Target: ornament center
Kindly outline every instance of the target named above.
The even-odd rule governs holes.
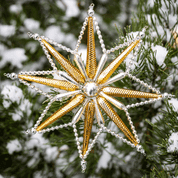
[[[89,82],[87,83],[86,83],[83,89],[84,93],[88,96],[93,97],[91,96],[95,96],[99,93],[98,92],[99,89],[97,84],[93,82]]]

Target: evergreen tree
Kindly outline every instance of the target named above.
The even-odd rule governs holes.
[[[138,2],[133,0],[121,1],[117,0],[93,1],[95,5],[95,13],[100,26],[105,44],[108,49],[124,42],[126,36],[130,34],[136,35],[143,27],[147,26],[147,28],[143,42],[138,52],[138,56],[133,65],[131,73],[141,80],[151,85],[163,93],[167,92],[176,96],[175,97],[155,102],[157,103],[130,108],[129,112],[147,156],[145,156],[109,134],[103,134],[98,140],[87,159],[87,168],[85,174],[81,173],[80,158],[79,160],[75,139],[72,128],[62,129],[43,134],[27,135],[23,132],[33,126],[48,102],[45,98],[34,91],[16,81],[12,81],[4,76],[4,73],[19,73],[20,71],[49,70],[50,66],[38,42],[28,37],[27,32],[31,32],[46,36],[73,49],[76,44],[78,36],[89,6],[91,2],[68,0],[64,1],[60,0],[28,1],[0,1],[0,74],[1,78],[0,99],[0,177],[12,177],[16,178],[32,177],[36,178],[55,177],[116,177],[120,178],[131,177],[156,177],[178,177],[178,102],[177,98],[178,92],[178,52],[177,48],[178,20],[178,5],[176,0],[150,0],[146,1],[142,0]],[[146,90],[138,83],[127,78],[125,78],[113,84],[118,87],[144,91]],[[46,117],[48,117],[62,106],[68,99],[59,102],[55,102],[51,107]],[[131,98],[119,98],[119,100],[125,104],[132,104],[142,100]],[[60,122],[68,123],[76,112],[70,112],[62,117]],[[126,63],[121,64],[116,73],[124,71],[129,64],[126,59]],[[87,35],[85,34],[82,41],[82,56],[85,52]],[[41,89],[52,94],[56,93],[56,90],[49,90],[49,87],[38,85]],[[109,57],[108,63],[112,61],[122,51],[118,50]],[[101,56],[101,52],[99,46],[99,41],[96,35],[97,56]],[[126,117],[124,112],[117,110],[118,115],[124,120]],[[82,135],[83,125],[82,119],[77,125]],[[115,128],[112,123],[107,120],[107,116],[104,115],[108,127]],[[61,50],[62,54],[70,59],[73,56],[68,56],[68,53]],[[95,123],[93,128],[97,127]],[[92,133],[91,137],[95,137]]]

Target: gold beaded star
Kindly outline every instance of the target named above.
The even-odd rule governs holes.
[[[161,95],[159,91],[135,77],[129,73],[130,68],[128,67],[126,72],[119,73],[112,77],[111,76],[128,55],[135,49],[134,55],[132,59],[136,56],[137,50],[141,41],[142,36],[144,36],[145,29],[134,38],[129,40],[125,43],[110,49],[111,50],[106,50],[98,24],[94,15],[93,4],[91,4],[88,11],[88,15],[85,20],[82,27],[75,50],[72,50],[48,38],[34,34],[29,33],[29,36],[39,41],[53,69],[52,71],[39,71],[21,72],[18,74],[6,74],[7,77],[13,78],[19,78],[20,82],[34,89],[38,92],[48,97],[50,101],[34,126],[29,132],[37,133],[42,133],[69,126],[73,126],[79,155],[81,159],[82,171],[84,172],[86,168],[86,159],[101,132],[105,131],[120,139],[131,146],[137,148],[137,151],[144,153],[144,151],[139,143],[140,142],[128,112],[129,108],[154,102],[163,98],[169,94]],[[147,87],[156,93],[151,93],[114,87],[109,85],[125,77],[126,76],[146,87]],[[42,123],[43,118],[49,109],[52,103],[64,97],[72,97],[64,106],[63,106],[43,122]],[[87,37],[87,51],[86,68],[78,52],[79,45],[80,43],[86,27],[88,28]],[[26,81],[38,83],[67,91],[66,93],[58,94],[54,96],[44,92]],[[45,128],[57,120],[78,106],[77,112],[69,123],[49,128]],[[126,139],[112,131],[105,126],[105,122],[101,112],[102,109],[123,133],[128,138]],[[83,147],[81,148],[76,128],[76,124],[85,112],[83,140]],[[144,98],[151,99],[126,106],[113,97]],[[96,29],[103,53],[103,54],[97,66],[95,47],[94,27]],[[117,57],[103,70],[105,64],[109,53],[124,47],[124,45],[128,47]],[[74,60],[77,66],[76,67],[53,47],[49,44],[52,44],[74,55]],[[111,105],[111,104],[120,109],[125,111],[129,123],[131,127],[131,132],[128,128]],[[100,128],[93,140],[89,143],[94,117],[96,115],[97,122]],[[51,74],[56,74],[62,78],[63,80],[40,77],[35,75],[48,75]],[[53,56],[66,72],[58,71],[51,57],[51,54]],[[132,61],[130,63],[132,66]]]

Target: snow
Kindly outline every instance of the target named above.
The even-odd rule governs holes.
[[[24,112],[28,115],[26,116],[30,116],[31,112],[32,103],[30,103],[28,99],[24,99],[21,103],[19,107],[19,108],[21,112]]]
[[[178,19],[177,18],[176,12],[174,15],[172,10],[171,12],[170,9],[166,7],[166,6],[165,2],[167,1],[162,0],[160,4],[163,6],[159,9],[165,14],[168,15],[168,19],[170,20],[167,20],[169,27],[172,28],[174,26]],[[154,6],[154,0],[148,0],[147,2],[148,6],[149,4],[151,8],[152,7]],[[160,24],[158,23],[160,22],[156,23],[156,24]],[[150,22],[149,24],[151,24]],[[154,15],[155,17],[155,14]]]
[[[56,1],[56,4],[60,9],[65,10],[66,6],[65,8],[65,4],[60,1]]]
[[[54,161],[57,157],[59,153],[58,147],[52,147],[48,144],[49,142],[50,141],[45,138],[44,138],[42,134],[37,133],[33,135],[32,135],[30,139],[25,143],[25,150],[30,150],[36,147],[41,150],[42,149],[43,149],[44,157],[47,162],[49,162]],[[34,152],[33,154],[32,152],[33,158],[28,162],[28,166],[31,167],[36,161],[39,157],[39,152]]]
[[[15,121],[21,120],[21,115],[20,114],[22,113],[18,113],[16,110],[16,113],[11,113],[12,119]]]
[[[53,147],[48,144],[49,142],[50,141],[45,138],[44,138],[42,134],[36,133],[38,134],[31,135],[31,137],[27,142],[26,140],[25,146],[25,150],[27,150],[32,157],[32,159],[27,163],[28,167],[30,167],[34,165],[35,163],[39,158],[39,152],[34,152],[33,149],[34,148],[36,147],[41,150],[42,149],[43,151],[45,160],[48,162],[54,161],[57,157],[59,153],[59,150],[57,146]]]
[[[61,170],[65,169],[65,168],[68,164],[66,158],[64,158],[65,154],[65,152],[61,152],[59,155],[59,157],[56,161],[56,172],[59,172]]]
[[[157,25],[156,27],[158,32],[159,32],[159,35],[162,36],[166,33],[165,32],[162,26],[161,25]],[[152,37],[157,37],[157,35],[156,31],[154,31],[151,33]]]
[[[175,15],[169,14],[169,23],[170,27],[173,27],[178,20],[177,16]]]
[[[133,53],[132,55],[133,51],[130,53],[129,54],[124,61],[125,62],[127,67],[128,67],[130,62],[134,63],[130,66],[131,70],[134,70],[135,68],[138,64],[138,63],[130,59],[133,57]]]
[[[74,35],[70,34],[64,34],[61,30],[59,26],[51,25],[53,26],[48,27],[45,31],[44,36],[45,36],[53,40],[54,40],[59,43],[66,43],[73,48],[76,44],[76,39]]]
[[[168,152],[171,152],[178,151],[178,132],[174,132],[176,133],[172,133],[168,140],[169,145],[167,149]]]
[[[50,162],[56,159],[59,153],[58,148],[57,146],[53,147],[50,147],[46,149],[45,153],[46,153],[44,158],[46,158],[44,159],[48,162]]]
[[[104,145],[107,147],[107,148],[103,150],[103,153],[98,162],[98,169],[103,168],[107,168],[108,166],[108,164],[111,158],[111,154],[110,153],[114,152],[115,148],[114,150],[112,143],[109,142]]]
[[[125,161],[128,162],[133,158],[131,157],[137,153],[135,152],[130,152],[130,154],[125,157]]]
[[[8,149],[9,154],[14,154],[12,153],[16,151],[17,152],[18,152],[22,150],[22,147],[20,143],[17,139],[11,141],[7,144],[6,148]]]
[[[166,56],[168,52],[167,49],[159,45],[155,45],[157,46],[153,46],[152,49],[152,50],[156,52],[156,60],[158,65],[161,66],[164,64],[165,66],[164,61]]]
[[[46,176],[44,177],[44,174],[43,176],[42,171],[37,171],[35,172],[33,177],[35,178],[46,178]]]
[[[77,150],[76,152],[75,150],[74,154],[71,155],[69,159],[69,162],[73,162],[78,156]]]
[[[118,133],[119,129],[118,128],[114,122],[110,122],[108,126],[108,128],[112,131],[116,133]],[[119,132],[119,134],[120,134],[120,133]]]
[[[41,57],[40,58],[35,61],[37,62],[30,63],[26,65],[23,67],[23,71],[36,71],[42,69],[43,69],[43,67],[47,59],[45,59],[47,58],[43,56]]]
[[[126,9],[128,8],[126,4],[126,1],[120,1],[121,9],[121,13],[119,13],[117,18],[116,21],[116,22],[113,23],[118,23],[117,21],[120,21],[118,22],[122,24],[124,24],[124,22],[125,22],[127,18],[127,14]],[[131,10],[133,10],[132,8]]]
[[[0,36],[9,37],[15,34],[15,26],[11,25],[4,25],[0,24]]]
[[[77,1],[65,0],[64,2],[60,1],[58,1],[56,2],[58,7],[64,10],[67,10],[65,11],[66,15],[65,16],[69,18],[72,17],[78,16],[79,14],[79,9],[77,5]]]
[[[160,4],[161,4],[161,7],[158,9],[161,11],[162,15],[166,15],[166,18],[168,23],[169,29],[167,28],[163,28],[161,24],[160,23],[160,22],[155,14],[150,15],[148,14],[147,16],[148,22],[152,27],[152,23],[151,18],[152,16],[152,19],[156,27],[156,31],[155,29],[151,29],[154,31],[150,31],[150,33],[153,38],[158,37],[158,35],[161,37],[165,37],[163,38],[167,40],[168,41],[170,41],[170,39],[172,35],[171,36],[171,32],[170,28],[171,29],[174,27],[178,20],[177,16],[173,9],[170,11],[171,6],[170,8],[167,8],[166,4],[165,4],[167,1],[162,0]],[[154,0],[148,0],[147,4],[151,6],[152,8],[154,5]],[[157,33],[158,31],[158,34]]]
[[[49,86],[37,83],[34,82],[30,83],[34,86],[38,88],[44,92],[48,93],[49,92],[50,92],[53,87],[49,87]],[[37,94],[36,90],[29,87],[28,86],[28,91],[32,93]]]
[[[174,13],[173,9],[171,12],[169,8],[168,9],[165,3],[167,1],[162,0],[162,4],[161,2],[162,6],[161,8],[162,10],[165,14],[168,14],[168,18],[169,18],[168,22],[170,22],[168,24],[170,25],[168,26],[172,28],[174,26],[178,19],[177,18],[176,12],[174,15],[173,11]]]
[[[28,101],[30,100],[26,99],[23,99],[21,103],[18,108],[15,109],[15,113],[11,113],[12,117],[12,118],[14,121],[21,120],[22,116],[23,118],[23,113],[26,113],[28,117],[29,115],[30,117],[32,104]]]
[[[149,4],[151,8],[152,7],[154,6],[154,1],[156,0],[148,0],[147,2],[148,6]]]
[[[178,99],[174,98],[170,98],[172,99],[168,100],[169,104],[171,104],[172,105],[174,110],[177,112],[178,112]]]
[[[13,67],[22,68],[23,64],[22,66],[22,62],[26,61],[27,60],[27,56],[25,54],[25,50],[21,48],[13,48],[15,49],[10,49],[3,52],[5,53],[2,53],[2,60],[0,62],[0,68],[3,68],[7,63],[11,63],[11,64]]]
[[[58,164],[56,160],[55,171],[55,173],[57,177],[62,177],[63,176],[61,172],[59,171],[62,170],[61,165],[60,167],[59,162]],[[63,166],[66,162],[66,159],[63,159]],[[62,160],[60,159],[59,157],[58,161]]]
[[[6,50],[7,50],[6,46],[0,43],[0,54],[1,54]]]
[[[77,5],[78,4],[77,1],[66,0],[65,3],[67,6],[66,16],[69,17],[74,17],[79,15],[79,9]]]
[[[19,107],[15,109],[15,113],[10,113],[11,116],[12,114],[12,119],[15,121],[20,120],[23,115],[23,113],[24,111],[27,115],[28,117],[31,113],[31,109],[32,105],[29,101],[28,99],[24,99],[24,96],[21,89],[16,86],[12,85],[5,85],[2,90],[1,94],[3,95],[3,105],[5,109],[9,108],[12,103],[16,102],[19,106]]]
[[[31,157],[30,161],[28,161],[27,165],[28,167],[32,167],[36,162],[39,158],[39,154],[41,154],[39,152],[35,152],[35,154],[33,151],[32,159]]]
[[[178,67],[178,57],[174,56],[176,57],[171,58],[172,63],[176,63],[177,65],[176,66]]]
[[[162,102],[161,101],[157,101],[153,104],[153,108],[155,108],[155,109],[161,106],[162,104]]]
[[[21,97],[22,98],[24,97],[21,89],[16,86],[12,85],[7,85],[5,86],[4,86],[1,93],[3,96],[3,104],[4,108],[8,109],[7,108],[12,104],[10,103],[17,102],[17,104],[20,104]]]
[[[40,23],[40,22],[35,20],[31,18],[28,18],[24,20],[24,24],[27,29],[27,30],[32,31],[38,29],[39,29]]]
[[[155,116],[153,116],[151,121],[153,124],[158,122],[159,120],[163,118],[163,115],[162,114],[158,112]]]
[[[34,53],[39,45],[38,43],[34,42],[30,42],[28,43],[27,43],[26,48],[28,51],[29,49],[31,53]]]
[[[47,145],[49,141],[42,136],[43,135],[38,133],[33,135],[32,135],[30,139],[28,139],[30,140],[26,142],[26,148],[31,149],[35,147],[42,148],[44,149],[49,147],[49,145]]]
[[[62,145],[59,149],[60,151],[64,151],[69,149],[68,145]]]
[[[19,4],[13,4],[15,5],[11,5],[9,8],[9,11],[12,13],[16,13],[16,14],[20,12],[21,10],[22,12],[22,6]]]
[[[174,76],[174,74],[170,74],[167,78],[166,80],[167,80],[168,85],[167,86],[170,90],[174,88],[174,85],[172,83]],[[171,72],[170,71],[170,73],[171,73]]]
[[[45,36],[51,39],[57,41],[55,42],[62,43],[65,39],[65,34],[62,32],[61,31],[60,27],[53,25],[49,27],[48,27],[45,32],[44,35]]]
[[[75,46],[77,41],[74,35],[72,34],[69,34],[65,35],[65,41],[64,42],[68,44],[68,46],[72,47],[70,48],[74,48],[74,46]]]

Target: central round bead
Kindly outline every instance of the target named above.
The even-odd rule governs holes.
[[[96,96],[98,93],[98,91],[99,89],[97,84],[93,82],[89,82],[85,84],[83,90],[85,94],[92,97],[92,96]]]

